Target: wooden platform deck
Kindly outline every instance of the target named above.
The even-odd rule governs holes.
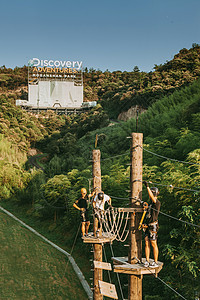
[[[130,274],[134,275],[138,275],[155,274],[157,277],[157,275],[161,270],[163,266],[163,263],[158,261],[158,267],[153,268],[151,267],[144,267],[144,265],[140,263],[130,264],[128,262],[128,257],[112,257],[113,262],[114,272],[119,273]],[[142,263],[144,263],[146,259],[144,258],[142,258]],[[154,262],[152,261],[154,260],[150,259],[150,263]]]
[[[92,243],[96,244],[94,243],[102,244],[106,243],[110,242],[109,243],[113,241],[114,239],[115,241],[115,235],[110,234],[106,233],[102,233],[102,236],[98,237],[96,237],[92,234],[94,233],[90,233],[86,236],[82,237],[84,243]]]

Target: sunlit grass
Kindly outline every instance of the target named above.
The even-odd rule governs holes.
[[[59,299],[88,299],[80,283],[70,264],[67,264],[67,259],[64,255],[41,240],[18,223],[2,213],[0,213],[1,218],[0,227],[1,250],[0,267],[0,286],[1,294],[0,298],[8,300],[17,299],[23,300],[24,299]]]

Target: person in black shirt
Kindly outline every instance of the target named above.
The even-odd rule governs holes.
[[[82,188],[81,191],[81,197],[73,204],[73,208],[74,207],[80,211],[81,220],[82,224],[81,231],[82,229],[82,236],[88,235],[88,232],[90,224],[88,212],[89,197],[91,197],[93,196],[95,192],[90,193],[92,194],[87,195],[87,190],[84,188]]]
[[[158,255],[157,237],[158,225],[158,217],[160,209],[161,204],[157,197],[159,194],[159,189],[155,187],[149,188],[148,183],[145,181],[144,183],[147,188],[148,193],[151,200],[151,204],[149,206],[148,212],[146,218],[146,226],[144,224],[144,227],[146,227],[145,233],[145,250],[146,260],[144,264],[145,267],[157,267]],[[150,245],[151,245],[153,249],[154,261],[150,266],[149,260],[150,256]]]

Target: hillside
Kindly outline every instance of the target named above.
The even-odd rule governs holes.
[[[1,299],[41,299],[39,300],[46,299],[88,299],[79,281],[70,264],[67,264],[67,258],[61,253],[49,245],[46,244],[15,221],[1,212],[0,214],[1,218],[0,230],[1,238],[1,279],[0,283],[1,287]],[[71,279],[73,276],[73,282]]]
[[[176,54],[172,60],[168,61],[162,65],[155,65],[154,71],[148,73],[140,71],[137,66],[134,67],[132,72],[120,71],[109,72],[108,70],[104,72],[90,68],[88,71],[87,66],[83,71],[84,93],[84,101],[98,101],[103,107],[110,118],[117,118],[122,111],[126,111],[131,107],[137,105],[142,109],[146,109],[153,103],[164,96],[169,95],[179,88],[189,84],[200,77],[200,45],[196,44],[193,44],[191,49],[182,48],[177,55]],[[0,94],[9,95],[16,99],[18,98],[27,99],[27,87],[28,69],[25,65],[22,69],[17,67],[13,70],[4,66],[0,67]]]
[[[160,189],[160,196],[163,212],[191,223],[199,224],[198,212],[199,206],[199,160],[200,138],[199,134],[200,92],[200,81],[195,81],[194,83],[175,92],[168,97],[166,96],[152,105],[147,111],[139,117],[139,130],[144,133],[144,148],[162,157],[156,156],[144,151],[144,178],[158,184]],[[69,153],[62,151],[62,145],[66,135],[66,131],[61,131],[59,137],[52,140],[47,139],[47,144],[51,143],[58,146],[55,156],[50,150],[52,159],[46,170],[48,176],[56,175],[47,181],[42,189],[46,194],[45,199],[55,206],[60,206],[64,204],[64,192],[69,210],[68,216],[71,221],[64,219],[66,227],[76,221],[76,212],[71,209],[73,201],[78,197],[80,186],[88,186],[88,181],[91,176],[91,152],[94,147],[95,137],[98,133],[98,146],[102,154],[102,164],[102,180],[103,190],[112,196],[114,206],[128,205],[125,200],[118,200],[117,197],[128,197],[126,190],[129,190],[129,166],[128,168],[130,143],[127,138],[135,129],[135,119],[115,125],[95,130],[84,135],[76,141],[76,147],[70,148],[70,158],[69,171],[61,165],[68,159]],[[184,225],[160,215],[159,245],[160,249],[160,259],[166,264],[162,272],[162,278],[172,281],[172,286],[176,288],[189,299],[192,290],[198,288],[198,268],[199,258],[197,250],[200,244],[198,229]],[[166,160],[164,156],[191,163],[197,163],[197,167],[174,161]],[[39,196],[37,202],[41,207],[40,213],[42,217],[45,212],[43,203]],[[116,250],[125,256],[126,249],[115,243]],[[160,299],[168,299],[169,292],[167,289]],[[65,189],[61,194],[60,188],[66,180]],[[145,279],[145,285],[148,293],[147,286],[151,280]],[[194,280],[194,287],[186,283]],[[162,285],[157,292],[161,296]],[[51,164],[54,174],[48,169]],[[151,282],[152,287],[156,287],[156,282]],[[171,185],[178,189],[170,189]],[[53,189],[56,193],[54,197],[52,193]],[[53,211],[48,215],[52,217]],[[143,197],[146,198],[146,192]],[[40,185],[38,181],[38,189]]]
[[[199,248],[200,244],[199,235],[199,209],[200,117],[200,100],[199,61],[199,45],[194,45],[190,50],[182,49],[173,60],[161,66],[156,66],[155,71],[148,74],[140,72],[136,67],[133,72],[104,72],[92,70],[85,71],[86,86],[90,87],[94,97],[98,97],[100,105],[85,114],[70,117],[58,116],[51,112],[47,115],[35,116],[16,108],[14,104],[14,97],[10,94],[1,96],[1,124],[0,131],[1,135],[0,144],[1,167],[3,171],[0,175],[0,198],[2,205],[10,205],[18,213],[23,208],[24,217],[28,217],[33,223],[38,224],[63,244],[67,248],[72,246],[75,226],[80,223],[79,214],[72,205],[79,195],[81,186],[88,187],[92,172],[91,153],[94,148],[95,138],[98,133],[98,147],[101,151],[102,157],[102,180],[103,190],[112,197],[113,206],[120,206],[127,205],[129,184],[129,166],[130,140],[126,138],[136,130],[136,120],[132,119],[126,122],[109,123],[109,117],[118,115],[122,110],[134,105],[135,101],[147,111],[139,115],[138,126],[138,131],[144,133],[144,161],[143,178],[159,186],[162,212],[177,219],[160,214],[159,219],[159,238],[160,260],[164,262],[164,267],[160,275],[162,279],[189,300],[194,298],[199,292]],[[144,294],[147,299],[172,300],[178,298],[169,289],[153,278],[144,278]],[[88,279],[89,278],[88,267],[89,247],[83,244],[80,239],[75,249],[76,257]],[[41,153],[45,153],[45,160],[41,161],[44,171],[35,169],[27,163],[27,155],[30,148],[37,148]],[[119,255],[127,255],[127,247],[114,241],[114,251]],[[138,82],[137,94],[130,93],[121,99],[122,94]],[[156,82],[154,77],[158,75],[159,86],[163,88],[152,89]],[[127,284],[127,276],[122,276],[122,283]],[[147,194],[144,188],[143,198],[147,201]],[[106,248],[108,259],[111,255],[110,250]],[[127,296],[127,288],[123,286],[124,295]],[[87,99],[95,100],[88,95]],[[137,80],[132,79],[137,74]],[[117,282],[113,275],[113,282]],[[90,212],[92,221],[92,210]],[[198,225],[193,226],[187,223]]]

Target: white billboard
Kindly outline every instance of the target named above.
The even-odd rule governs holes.
[[[35,107],[67,107],[81,107],[83,100],[83,90],[82,67],[82,62],[78,61],[60,60],[41,60],[37,58],[32,58],[34,59],[29,60],[29,66],[28,71],[29,75],[28,84],[28,101],[30,106]]]

